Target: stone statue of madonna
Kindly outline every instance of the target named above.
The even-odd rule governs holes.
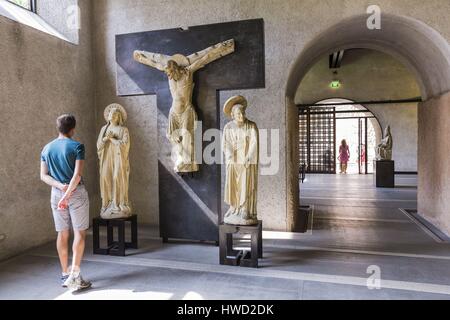
[[[102,206],[100,214],[103,219],[108,219],[125,218],[131,216],[131,207],[128,196],[130,167],[129,164],[129,154],[130,144],[129,131],[124,125],[127,118],[127,114],[124,108],[118,104],[111,104],[104,110],[104,116],[107,123],[101,130],[97,143],[97,150],[99,159],[100,179],[100,187],[102,202]]]

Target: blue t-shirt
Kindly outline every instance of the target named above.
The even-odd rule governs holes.
[[[85,160],[85,149],[84,145],[74,140],[67,138],[62,139],[56,139],[45,146],[41,154],[41,161],[44,161],[47,165],[50,177],[64,184],[69,184],[74,174],[76,160]]]

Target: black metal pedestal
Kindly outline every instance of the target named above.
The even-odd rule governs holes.
[[[93,253],[102,255],[125,256],[125,250],[128,248],[138,249],[137,228],[137,215],[133,215],[128,218],[118,219],[103,219],[99,217],[93,219]],[[107,228],[107,248],[100,248],[100,227],[102,226]],[[131,222],[131,242],[126,242],[125,237],[125,227],[127,222]],[[114,229],[116,226],[118,230],[118,240],[114,242]]]
[[[376,187],[387,188],[395,188],[395,165],[393,160],[374,160],[374,183]]]
[[[312,206],[310,205],[303,205],[299,206],[299,216],[296,222],[295,228],[295,232],[304,233],[308,232],[308,228],[310,223],[310,221],[312,218]]]
[[[220,263],[220,264],[225,265],[248,267],[258,268],[258,258],[263,258],[262,233],[262,221],[259,221],[257,225],[249,226],[240,226],[225,224],[221,224],[219,228]],[[244,234],[251,234],[251,252],[246,252],[242,250],[233,250],[233,235],[237,233]]]

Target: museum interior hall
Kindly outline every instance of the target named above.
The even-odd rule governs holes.
[[[387,0],[341,0],[337,7],[333,1],[289,0],[94,0],[0,0],[0,106],[3,119],[0,129],[0,300],[423,300],[450,300],[450,19],[450,0]]]

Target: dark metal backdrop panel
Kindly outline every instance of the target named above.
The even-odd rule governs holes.
[[[170,159],[170,146],[165,136],[168,115],[172,102],[166,74],[133,61],[133,51],[137,49],[171,55],[178,53],[188,55],[229,39],[235,39],[235,52],[212,63],[195,73],[194,78],[195,83],[193,100],[203,132],[210,128],[220,129],[220,108],[217,90],[261,88],[265,86],[264,24],[262,19],[234,22],[197,26],[186,29],[171,29],[120,35],[116,35],[117,87],[118,95],[124,96],[146,94],[157,94],[158,120],[158,140],[159,150],[158,167],[160,226],[161,237],[166,238],[218,241],[218,224],[221,213],[221,176],[220,165],[200,165],[200,171],[192,177],[180,176],[173,171],[173,165]],[[202,150],[211,142],[203,142]]]

